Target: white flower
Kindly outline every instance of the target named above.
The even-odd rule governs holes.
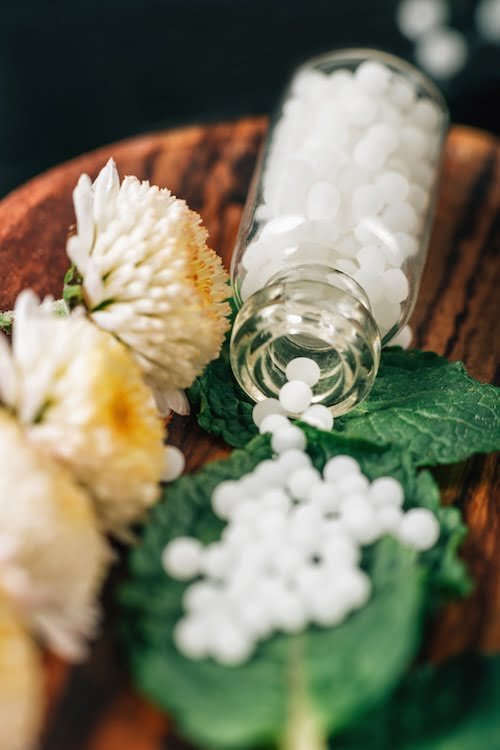
[[[33,446],[16,420],[0,409],[0,587],[16,604],[29,624],[51,648],[67,658],[78,658],[83,655],[85,640],[94,633],[98,612],[96,599],[111,557],[105,538],[99,533],[91,499],[73,480],[69,473]]]
[[[83,296],[91,318],[102,328],[112,333],[129,347],[150,385],[159,393],[158,404],[164,411],[167,406],[183,412],[187,412],[187,402],[179,390],[188,387],[210,361],[217,357],[227,329],[229,311],[227,277],[220,259],[206,244],[208,236],[199,216],[168,191],[127,176],[121,185],[115,164],[111,159],[92,185],[89,175],[81,176],[73,195],[78,232],[67,240],[67,253],[83,279]]]
[[[5,339],[0,337],[0,400],[14,412],[25,428],[30,440],[64,465],[93,496],[101,528],[125,536],[128,525],[140,520],[159,495],[159,482],[164,467],[163,426],[156,410],[151,392],[143,380],[140,370],[124,346],[112,336],[102,331],[77,310],[69,317],[54,317],[50,300],[40,306],[33,292],[25,291],[17,299],[11,352]]]
[[[35,746],[35,742],[41,725],[43,700],[41,665],[37,649],[22,627],[16,614],[2,593],[0,597],[0,733],[2,750],[26,750]]]

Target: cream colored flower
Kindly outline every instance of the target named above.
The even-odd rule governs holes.
[[[41,725],[43,700],[42,693],[42,680],[40,659],[36,647],[26,633],[4,595],[0,594],[0,743],[2,750],[29,750],[33,749]]]
[[[11,352],[5,340],[0,339],[0,400],[10,407],[24,426],[31,441],[68,468],[81,485],[88,489],[94,498],[101,528],[123,536],[130,524],[140,520],[159,495],[159,485],[164,463],[163,426],[156,410],[150,389],[145,385],[138,367],[124,346],[112,336],[102,331],[77,311],[66,317],[54,317],[50,300],[40,306],[33,292],[25,291],[17,299]]]
[[[228,278],[220,259],[207,245],[207,234],[199,216],[168,191],[127,176],[121,185],[115,164],[111,159],[92,185],[89,175],[82,175],[73,194],[78,233],[68,239],[67,253],[83,278],[83,294],[90,316],[102,328],[112,333],[130,349],[149,383],[158,395],[158,406],[164,410],[168,407],[187,412],[187,402],[179,390],[190,386],[209,361],[217,357],[228,327]]]
[[[99,533],[91,499],[73,480],[69,473],[33,446],[16,420],[0,409],[0,588],[13,599],[31,627],[57,652],[68,658],[79,658],[84,652],[85,640],[94,633],[98,612],[96,599],[111,557],[105,538]]]

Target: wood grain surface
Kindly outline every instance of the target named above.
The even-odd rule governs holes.
[[[201,214],[210,232],[212,244],[228,264],[254,163],[266,126],[265,119],[247,119],[238,122],[157,133],[122,142],[81,157],[38,177],[0,202],[0,309],[10,308],[20,290],[29,286],[41,294],[60,294],[62,278],[67,265],[64,249],[67,227],[74,222],[71,200],[72,190],[82,170],[94,177],[110,156],[114,156],[121,174],[134,174],[173,191]],[[464,362],[470,373],[481,381],[498,382],[500,327],[500,145],[493,136],[456,126],[448,137],[438,209],[424,279],[412,323],[416,332],[416,345]],[[167,718],[134,691],[127,674],[125,654],[121,654],[115,632],[117,617],[113,596],[117,580],[125,574],[123,564],[113,575],[104,594],[106,617],[102,633],[85,664],[72,669],[51,655],[45,656],[48,704],[46,729],[40,750],[178,750],[184,747]],[[500,498],[496,457],[482,457],[436,472],[443,490],[443,501],[461,506],[470,530],[463,552],[477,581],[475,592],[468,600],[446,607],[428,633],[423,653],[439,660],[465,649],[500,650]],[[192,418],[174,418],[170,428],[171,440],[186,453],[188,470],[196,470],[207,461],[228,454],[227,447],[201,431]]]

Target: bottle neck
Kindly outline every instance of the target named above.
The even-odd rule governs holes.
[[[231,365],[236,378],[245,392],[256,401],[269,397],[276,397],[285,381],[285,370],[288,362],[297,357],[309,357],[319,365],[321,373],[320,380],[313,390],[313,402],[329,406],[335,416],[350,410],[368,394],[377,373],[380,357],[380,334],[371,314],[369,302],[361,287],[347,275],[330,267],[308,264],[285,270],[274,276],[264,288],[250,296],[241,306],[234,323],[231,340]]]

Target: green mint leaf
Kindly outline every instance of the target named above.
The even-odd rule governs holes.
[[[418,649],[434,571],[441,587],[446,575],[447,538],[442,539],[435,559],[414,553],[387,536],[367,550],[365,564],[375,590],[368,604],[337,627],[329,629],[309,628],[303,635],[292,637],[277,635],[262,643],[248,663],[236,668],[227,668],[208,660],[196,663],[179,653],[172,642],[172,630],[182,614],[182,595],[187,586],[166,576],[160,560],[164,545],[179,535],[194,535],[206,543],[218,539],[224,524],[212,513],[209,496],[220,481],[242,476],[271,454],[268,436],[260,436],[251,441],[245,451],[235,451],[229,459],[208,465],[196,475],[183,477],[166,490],[165,499],[154,509],[140,546],[130,556],[131,577],[120,593],[124,615],[122,627],[138,687],[174,716],[182,733],[203,747],[225,750],[266,746],[294,750],[298,746],[290,739],[300,731],[307,738],[308,750],[322,750],[329,734],[352,725],[362,714],[391,694]],[[409,504],[424,504],[435,509],[438,502],[436,486],[426,471],[417,476],[409,458],[368,442],[334,435],[319,443],[317,431],[308,428],[311,455],[318,468],[334,453],[347,453],[359,459],[364,472],[371,478],[390,472],[402,480]]]
[[[383,352],[381,366],[373,387],[367,399],[352,411],[336,420],[334,428],[354,437],[365,438],[377,443],[397,445],[410,452],[416,465],[446,464],[460,461],[475,453],[491,452],[500,448],[500,389],[488,384],[481,384],[467,374],[462,363],[452,363],[434,353],[390,348]]]
[[[500,449],[500,390],[491,385],[480,383],[469,376],[461,363],[453,363],[433,353],[389,347],[382,354],[381,365],[372,391],[364,402],[347,414],[336,419],[334,430],[356,438],[364,438],[376,443],[396,446],[410,453],[416,465],[422,466],[457,462],[473,454]],[[230,368],[226,347],[220,358],[209,365],[192,390],[193,403],[200,403],[199,423],[205,429],[220,437],[233,447],[244,447],[249,438],[258,432],[251,418],[252,404],[236,383]]]
[[[500,657],[464,656],[438,667],[426,665],[410,672],[395,693],[387,703],[370,712],[354,727],[332,740],[332,750],[393,750],[487,750],[500,747],[500,722],[497,709],[500,705]]]
[[[239,386],[232,373],[227,356],[227,349],[224,349],[219,359],[209,364],[202,375],[195,382],[188,391],[188,397],[190,401],[198,410],[198,422],[202,428],[218,437],[224,438],[225,442],[234,447],[243,448],[257,433],[257,429],[252,419],[252,412],[253,404]]]

